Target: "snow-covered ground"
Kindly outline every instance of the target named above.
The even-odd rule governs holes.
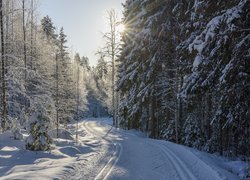
[[[58,139],[54,138],[53,150],[49,152],[34,152],[25,150],[25,141],[13,140],[11,133],[0,134],[0,179],[94,179],[98,180],[105,179],[118,180],[116,179],[166,180],[185,179],[196,180],[238,179],[243,178],[244,168],[246,171],[247,163],[239,161],[229,161],[224,158],[202,152],[166,141],[149,139],[142,133],[135,131],[129,131],[113,128],[110,119],[88,119],[79,123],[79,141],[77,145],[73,139],[75,135],[75,125],[70,125],[68,130],[72,134],[61,131],[64,139]],[[24,133],[24,138],[28,135]],[[52,137],[55,132],[51,132]]]

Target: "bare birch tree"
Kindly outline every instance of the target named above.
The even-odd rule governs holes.
[[[120,36],[119,32],[117,28],[120,23],[118,16],[115,10],[114,9],[110,9],[112,10],[107,11],[107,22],[109,27],[109,31],[108,32],[104,34],[105,44],[105,54],[110,58],[112,65],[112,110],[113,122],[113,126],[116,126],[117,128],[118,122],[117,124],[116,105],[116,92],[115,94],[116,89],[115,85],[116,77],[116,59],[119,54],[120,40]]]

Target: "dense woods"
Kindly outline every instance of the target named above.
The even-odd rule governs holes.
[[[90,67],[88,58],[77,54],[70,52],[67,46],[67,36],[64,32],[64,28],[56,29],[50,16],[38,17],[37,0],[24,0],[20,1],[12,0],[4,0],[0,2],[1,42],[1,125],[0,131],[12,130],[16,136],[15,138],[20,138],[20,128],[26,128],[31,135],[27,139],[27,148],[33,150],[48,150],[51,140],[47,133],[51,130],[57,128],[57,137],[59,128],[66,128],[68,123],[77,121],[80,118],[94,116],[94,117],[107,116],[111,110],[111,106],[109,100],[109,93],[111,93],[111,86],[107,81],[111,76],[110,66],[108,66],[100,60],[98,64],[94,69]]]
[[[128,129],[135,128],[149,133],[151,137],[165,139],[210,152],[218,152],[226,156],[233,157],[243,155],[249,156],[250,139],[249,92],[250,65],[249,60],[250,50],[250,4],[248,0],[215,1],[211,0],[207,1],[195,0],[188,1],[162,0],[127,0],[124,6],[124,23],[127,30],[123,33],[121,56],[119,60],[118,89],[121,95],[119,107],[120,125]]]
[[[113,125],[128,129],[137,129],[147,133],[150,137],[168,140],[212,153],[217,152],[224,156],[235,157],[249,157],[250,137],[249,91],[250,67],[250,4],[248,0],[209,0],[205,1],[199,0],[127,0],[124,5],[124,16],[122,21],[126,28],[121,37],[117,27],[121,23],[113,10],[108,12],[108,23],[110,31],[104,33],[104,40],[106,44],[97,52],[99,58],[96,67],[90,67],[88,58],[77,53],[70,52],[67,46],[67,37],[63,27],[57,29],[49,16],[38,17],[37,0],[0,0],[1,50],[1,103],[1,133],[10,130],[15,134],[15,138],[20,138],[20,128],[25,128],[29,133],[26,148],[33,150],[49,150],[52,141],[47,132],[56,128],[57,134],[61,128],[66,128],[70,122],[79,122],[79,118],[113,116]],[[76,128],[76,142],[78,130]]]

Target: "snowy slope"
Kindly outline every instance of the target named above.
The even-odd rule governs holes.
[[[247,164],[242,162],[228,162],[224,159],[210,154],[200,152],[187,147],[164,141],[146,138],[144,134],[134,131],[126,131],[114,128],[110,125],[111,121],[106,119],[94,119],[81,122],[79,130],[80,136],[80,143],[76,145],[69,136],[67,139],[54,139],[55,144],[54,149],[50,152],[33,152],[25,150],[23,141],[12,140],[10,133],[0,134],[0,179],[95,179],[141,179],[145,180],[160,179],[167,179],[171,180],[184,179],[200,179],[205,180],[214,179],[239,179],[239,177],[231,173],[229,165],[237,164],[236,168],[243,168]],[[75,125],[70,125],[69,130],[74,135]]]

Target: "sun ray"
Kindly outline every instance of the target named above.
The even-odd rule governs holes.
[[[120,23],[117,27],[117,29],[119,33],[123,33],[126,29],[125,25],[121,23],[121,25]]]

